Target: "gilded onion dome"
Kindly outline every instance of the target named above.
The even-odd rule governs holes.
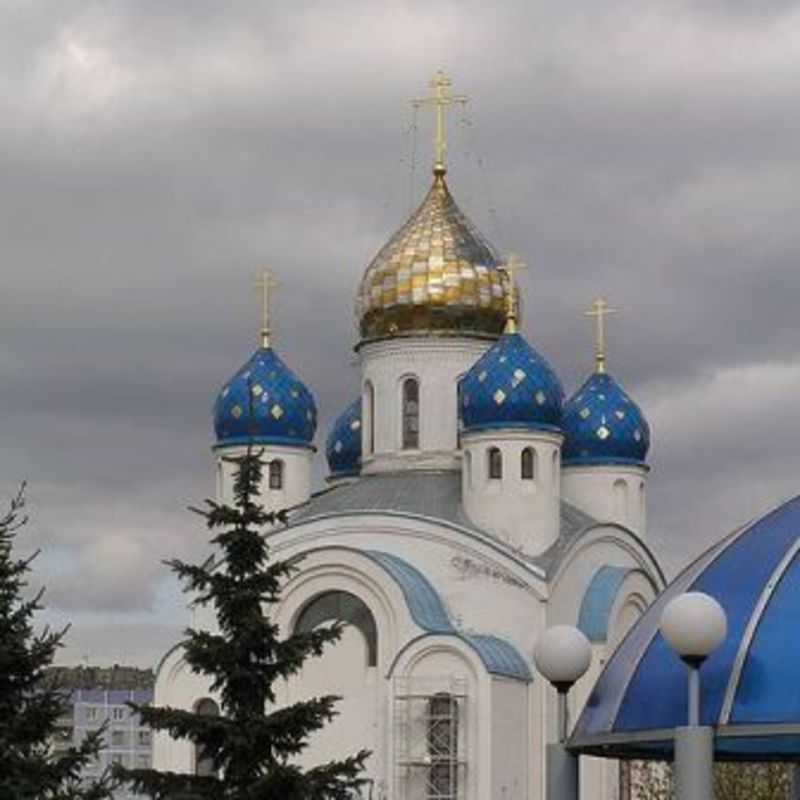
[[[435,168],[433,183],[425,199],[405,224],[381,249],[366,270],[358,290],[357,311],[362,340],[401,334],[472,335],[498,337],[504,329],[506,284],[495,250],[459,208],[452,196],[445,180],[443,168]]]

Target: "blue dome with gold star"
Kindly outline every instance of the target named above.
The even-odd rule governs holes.
[[[360,472],[362,448],[362,402],[360,397],[345,409],[335,422],[329,433],[326,446],[326,456],[332,477],[342,477],[356,475]]]
[[[565,439],[562,449],[563,465],[622,464],[633,464],[644,465],[650,442],[650,432],[648,423],[639,407],[610,375],[604,372],[596,372],[589,377],[575,394],[564,406],[563,425]]]
[[[271,347],[260,347],[224,386],[217,397],[214,407],[214,426],[218,445],[228,445],[254,443],[311,447],[317,424],[317,414],[314,396]]]
[[[562,384],[549,363],[518,333],[505,333],[474,365],[459,382],[460,412],[465,432],[484,429],[516,427],[549,430],[560,430],[563,396]]]

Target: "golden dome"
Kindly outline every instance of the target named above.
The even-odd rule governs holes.
[[[405,224],[378,253],[365,272],[358,291],[357,310],[362,340],[402,334],[475,335],[496,337],[502,332],[506,318],[505,306],[506,278],[499,268],[499,260],[492,247],[457,206],[446,184],[443,167],[434,170],[433,185],[422,203]]]

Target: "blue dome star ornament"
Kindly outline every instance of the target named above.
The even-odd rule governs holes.
[[[523,428],[560,431],[563,396],[563,389],[559,378],[545,359],[518,333],[505,333],[475,364],[461,380],[459,386],[460,412],[465,432],[496,428]]]
[[[650,442],[649,426],[640,408],[608,373],[595,373],[589,377],[575,394],[565,405],[563,416],[564,443],[562,447],[562,458],[564,465],[617,464],[631,464],[644,465]]]
[[[257,285],[263,291],[263,326],[261,330],[261,346],[224,386],[216,398],[213,412],[217,446],[256,444],[274,444],[312,448],[317,424],[317,411],[314,397],[306,386],[280,358],[270,345],[269,306],[271,289],[277,286],[270,272],[265,270]]]
[[[335,422],[329,433],[326,446],[326,456],[332,478],[354,476],[360,474],[362,446],[362,402],[360,397],[345,409]]]
[[[317,412],[313,395],[271,347],[258,349],[225,385],[218,395],[214,407],[214,426],[218,445],[254,444],[273,444],[311,447],[317,424]]]
[[[562,447],[562,459],[565,466],[606,464],[635,465],[644,466],[650,443],[650,428],[642,411],[605,368],[605,341],[604,316],[616,312],[601,298],[596,300],[587,315],[595,317],[597,325],[595,352],[595,371],[565,404],[563,416],[564,443]]]
[[[564,394],[562,385],[557,375],[545,358],[534,349],[517,331],[519,304],[518,290],[514,285],[513,274],[524,267],[516,256],[511,256],[502,269],[507,281],[506,298],[506,328],[500,339],[478,360],[459,382],[459,411],[464,432],[474,432],[486,429],[513,428],[559,431]]]

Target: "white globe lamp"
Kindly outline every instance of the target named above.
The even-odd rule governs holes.
[[[591,663],[591,646],[585,635],[575,627],[564,625],[559,625],[547,629],[538,640],[534,652],[534,660],[539,671],[560,693],[568,691],[571,686],[585,674]]]
[[[689,592],[678,596],[669,602],[662,613],[660,628],[662,635],[672,649],[686,662],[692,666],[698,666],[723,643],[727,634],[727,620],[723,608],[712,596],[699,592]]]

